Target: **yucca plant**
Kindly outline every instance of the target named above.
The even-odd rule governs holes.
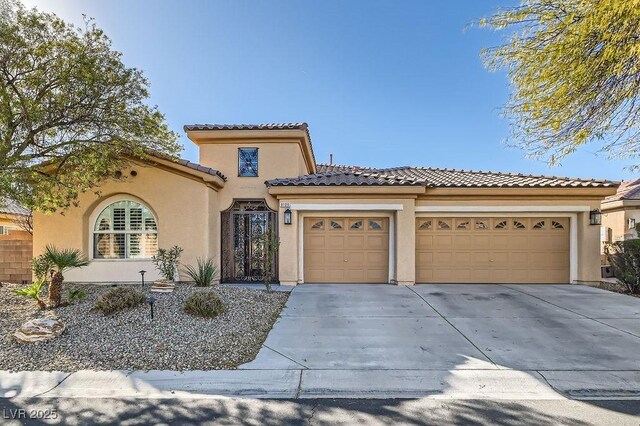
[[[210,286],[218,276],[218,269],[213,259],[211,258],[197,258],[197,266],[189,265],[185,266],[183,272],[188,276],[189,276],[196,286]]]
[[[39,278],[29,286],[15,290],[15,293],[18,295],[29,298],[34,299],[40,308],[45,308],[46,306],[45,302],[40,298],[40,293],[42,289],[46,283],[46,279],[42,278]]]
[[[49,294],[48,305],[51,307],[56,307],[60,305],[62,293],[62,286],[64,279],[63,273],[71,269],[87,266],[90,261],[77,249],[59,249],[51,245],[47,245],[44,256],[56,270],[49,285]]]

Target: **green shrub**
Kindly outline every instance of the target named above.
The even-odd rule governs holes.
[[[46,283],[46,279],[42,278],[39,278],[32,284],[26,287],[14,290],[16,294],[25,297],[35,300],[40,308],[45,308],[46,306],[45,302],[40,298],[40,293],[43,287]]]
[[[32,258],[32,269],[36,278],[39,279],[44,279],[46,280],[49,276],[50,272],[54,266],[50,259],[45,254]]]
[[[138,290],[132,288],[122,287],[113,288],[101,294],[98,298],[93,308],[95,310],[107,315],[127,309],[133,308],[145,302],[145,295]]]
[[[223,304],[218,295],[212,291],[202,291],[200,292],[195,292],[190,295],[185,304],[185,312],[191,315],[207,318],[212,318],[224,313],[225,309]]]
[[[184,273],[189,276],[196,286],[210,286],[217,277],[218,275],[218,269],[212,258],[197,258],[197,266],[189,265],[185,266]]]
[[[630,293],[636,294],[640,293],[640,239],[631,239],[608,244],[605,249],[605,252],[610,265],[612,266],[615,277],[622,282]]]
[[[158,249],[157,254],[152,257],[152,262],[156,268],[165,279],[169,281],[175,281],[175,277],[179,264],[180,257],[184,249],[178,246],[174,246],[167,250],[162,248]]]
[[[72,302],[79,301],[83,299],[87,296],[87,294],[84,290],[80,289],[73,289],[68,292],[67,297],[68,301],[72,303]]]

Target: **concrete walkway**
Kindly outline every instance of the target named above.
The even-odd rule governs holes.
[[[170,371],[44,372],[0,372],[0,397],[93,398],[200,398],[227,396],[266,398],[413,398],[523,400],[592,399],[640,399],[640,299],[582,286],[432,285],[405,287],[380,285],[305,285],[294,288],[286,307],[256,359],[237,370],[174,372]]]

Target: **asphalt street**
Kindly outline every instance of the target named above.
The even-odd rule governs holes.
[[[0,425],[36,425],[53,424],[76,425],[128,425],[151,424],[184,425],[198,424],[241,425],[309,425],[362,424],[366,425],[389,424],[471,424],[510,425],[640,425],[640,400],[577,401],[573,400],[527,400],[507,401],[485,400],[399,399],[333,399],[279,400],[239,399],[117,399],[95,398],[15,398],[0,400]]]

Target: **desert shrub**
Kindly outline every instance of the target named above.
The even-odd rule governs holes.
[[[68,301],[72,303],[76,301],[79,301],[85,298],[87,295],[86,291],[85,291],[81,289],[73,289],[68,292],[67,297]]]
[[[174,246],[167,250],[162,248],[158,249],[157,254],[152,257],[152,262],[156,268],[165,279],[169,281],[175,281],[178,266],[180,257],[184,249],[178,246]]]
[[[34,283],[26,287],[14,290],[17,295],[32,299],[37,303],[38,307],[42,308],[47,307],[45,303],[40,297],[40,293],[43,287],[46,283],[46,279],[42,278],[38,278]]]
[[[197,266],[189,265],[185,266],[184,273],[189,276],[196,286],[210,286],[217,277],[218,275],[218,269],[212,258],[197,258]]]
[[[636,294],[640,293],[640,239],[632,239],[628,240],[620,241],[606,245],[605,251],[609,262],[613,269],[615,277],[622,282],[630,293]]]
[[[222,314],[225,310],[223,303],[217,294],[212,291],[193,292],[188,298],[185,304],[185,312],[191,315],[207,318],[212,318]]]
[[[143,293],[136,289],[124,287],[120,287],[116,288],[113,288],[101,294],[98,298],[93,308],[95,310],[107,315],[127,309],[133,308],[145,302],[145,296]]]
[[[32,258],[32,269],[34,274],[37,279],[45,279],[49,276],[50,270],[52,270],[54,265],[51,261],[45,254]]]

